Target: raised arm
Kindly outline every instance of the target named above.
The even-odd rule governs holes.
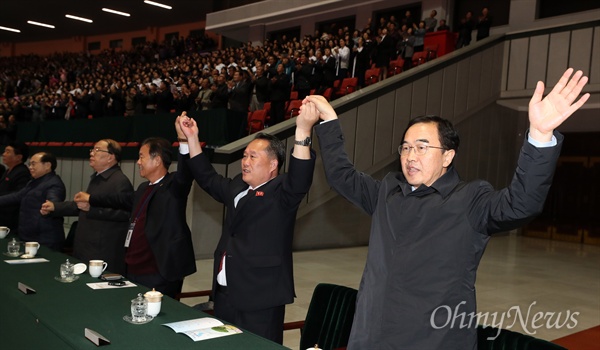
[[[312,128],[315,123],[319,120],[319,113],[314,103],[305,99],[300,109],[300,113],[297,117],[296,120],[295,141],[302,141],[311,136]],[[311,158],[310,151],[310,145],[304,146],[295,143],[292,156],[298,159],[307,160]]]
[[[370,215],[373,213],[377,204],[377,195],[380,182],[374,179],[370,176],[356,170],[344,149],[344,143],[341,128],[337,121],[338,117],[334,109],[323,96],[311,95],[307,97],[306,101],[314,103],[315,107],[319,113],[319,118],[326,121],[315,128],[317,136],[319,137],[319,142],[323,164],[328,183],[340,194]]]
[[[568,68],[558,82],[547,96],[542,99],[544,88],[544,83],[539,81],[529,104],[529,108],[530,136],[535,140],[541,142],[546,142],[551,141],[554,129],[559,126],[586,102],[591,95],[588,92],[575,101],[588,81],[588,77],[584,76],[582,71],[578,71],[571,77],[573,73],[573,68]]]
[[[194,119],[188,117],[184,111],[182,115],[178,116],[176,122],[176,129],[179,139],[186,139],[189,147],[190,155],[190,159],[203,152],[199,141],[198,132],[198,128],[196,123]]]

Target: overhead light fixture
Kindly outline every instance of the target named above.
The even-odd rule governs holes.
[[[8,27],[6,27],[0,26],[0,30],[2,30],[14,32],[18,33],[22,32],[20,30]]]
[[[155,6],[160,7],[171,10],[172,8],[171,6],[156,2],[148,0],[144,0],[144,3]]]
[[[123,12],[107,8],[102,8],[102,12],[103,11],[119,15],[123,16],[130,17],[130,14],[128,13]]]
[[[89,23],[93,23],[94,22],[90,19],[80,17],[68,14],[66,14],[65,17],[72,19],[81,21]]]
[[[34,21],[27,21],[28,24],[30,24],[38,26],[50,28],[54,29],[56,27],[53,25],[47,24]]]

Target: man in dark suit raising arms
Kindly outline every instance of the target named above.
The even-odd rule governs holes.
[[[313,103],[304,104],[296,121],[295,143],[287,174],[279,173],[285,157],[285,145],[275,137],[261,132],[246,148],[241,163],[242,173],[231,179],[225,178],[217,173],[202,150],[198,138],[198,129],[195,120],[180,118],[180,127],[187,138],[191,157],[188,163],[197,183],[212,197],[226,206],[227,214],[220,240],[214,254],[213,296],[215,316],[281,344],[283,340],[283,323],[286,304],[292,303],[295,296],[293,278],[292,253],[292,241],[297,209],[311,186],[316,155],[310,148],[310,136],[313,122],[306,122],[305,113],[317,113]]]
[[[127,278],[134,282],[153,288],[173,298],[181,291],[184,277],[196,271],[195,259],[191,237],[191,232],[187,224],[185,215],[188,195],[192,184],[193,178],[184,163],[186,156],[180,156],[177,171],[170,173],[168,169],[172,160],[171,143],[162,138],[148,138],[143,142],[139,152],[138,164],[140,176],[148,180],[140,185],[135,192],[91,194],[80,192],[74,198],[80,208],[88,204],[93,207],[109,207],[131,211],[129,230],[125,239]]]

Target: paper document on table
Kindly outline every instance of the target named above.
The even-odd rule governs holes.
[[[226,325],[214,318],[201,318],[184,321],[162,324],[171,328],[177,333],[183,333],[195,341],[198,341],[215,338],[242,333],[242,331],[236,327],[231,325]]]
[[[86,283],[86,285],[92,289],[96,290],[99,289],[109,289],[122,288],[133,287],[137,286],[137,285],[129,281],[124,281],[125,283],[126,284],[121,286],[109,285],[109,282],[108,282]]]
[[[6,263],[11,264],[26,264],[35,263],[48,262],[50,261],[44,258],[32,258],[30,259],[20,259],[4,260]]]

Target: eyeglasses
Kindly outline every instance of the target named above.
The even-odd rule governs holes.
[[[410,154],[411,149],[414,149],[416,155],[421,156],[425,155],[430,147],[431,148],[446,150],[443,147],[431,146],[427,144],[418,144],[414,146],[410,146],[406,144],[403,144],[398,147],[398,153],[402,156],[406,156]]]
[[[106,150],[102,150],[98,148],[92,148],[88,151],[91,153],[104,152],[109,154],[113,154],[110,151]]]

